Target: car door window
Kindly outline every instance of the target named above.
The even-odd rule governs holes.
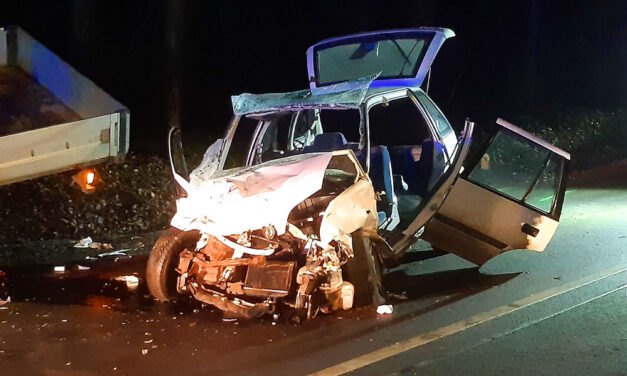
[[[526,199],[525,202],[530,205],[546,213],[550,213],[557,195],[561,178],[560,174],[562,170],[563,159],[556,156],[552,156],[544,168],[538,180]]]
[[[259,120],[248,116],[244,116],[240,118],[235,131],[225,162],[223,169],[228,169],[245,166],[250,146],[257,127],[259,123]]]
[[[292,122],[293,123],[290,129],[290,142],[288,145],[288,150],[293,151],[298,150],[302,150],[307,146],[311,145],[316,135],[322,133],[318,110],[302,110],[294,114]]]
[[[440,136],[444,137],[448,135],[454,131],[446,118],[440,110],[435,104],[425,93],[419,90],[413,92],[427,111],[433,120],[436,128]]]
[[[283,113],[275,116],[266,121],[265,128],[261,137],[261,142],[258,144],[256,154],[256,163],[264,162],[286,156],[289,130],[293,114],[291,113]]]
[[[546,213],[550,213],[559,185],[562,159],[536,144],[511,132],[501,129],[496,135],[478,163],[474,167],[468,176],[468,180],[501,193],[517,202],[524,203]]]

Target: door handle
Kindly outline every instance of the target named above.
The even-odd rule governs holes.
[[[533,237],[536,237],[538,234],[540,230],[538,228],[527,223],[524,223],[521,229],[522,232],[527,234]]]

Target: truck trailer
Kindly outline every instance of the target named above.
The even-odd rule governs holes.
[[[76,168],[90,166],[109,159],[123,159],[129,148],[130,110],[123,105],[18,26],[0,27],[0,186]]]

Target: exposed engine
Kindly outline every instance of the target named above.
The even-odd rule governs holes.
[[[351,233],[364,228],[376,228],[376,208],[373,189],[351,151],[342,151],[329,154],[300,155],[279,160],[273,164],[257,166],[224,176],[211,175],[194,186],[186,186],[187,197],[177,202],[177,213],[172,221],[173,226],[185,231],[198,230],[201,235],[195,246],[189,245],[179,253],[177,286],[178,293],[191,293],[196,299],[214,306],[235,317],[254,318],[274,311],[279,301],[294,308],[294,318],[301,320],[313,317],[318,313],[352,308],[355,295],[354,285],[343,279],[342,268],[354,255]]]
[[[334,192],[323,189],[294,208],[290,215],[286,231],[279,236],[273,226],[224,237],[203,233],[195,248],[184,250],[179,256],[177,289],[181,293],[190,292],[196,299],[214,306],[235,317],[252,318],[273,312],[279,300],[295,309],[295,319],[308,319],[314,317],[319,311],[326,312],[351,309],[353,305],[354,286],[342,278],[342,267],[353,255],[350,236],[346,235],[344,240],[334,240],[325,245],[318,238],[323,211],[335,196]]]

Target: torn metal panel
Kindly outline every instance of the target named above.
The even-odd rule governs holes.
[[[333,200],[329,205],[323,215],[320,231],[320,238],[323,243],[327,243],[334,239],[342,236],[342,234],[349,234],[361,228],[376,228],[378,221],[376,214],[376,204],[374,190],[370,181],[364,179],[359,181],[344,191]]]
[[[173,226],[185,231],[195,229],[215,235],[228,235],[272,225],[281,235],[285,232],[288,214],[297,204],[321,188],[325,170],[333,153],[320,153],[294,156],[235,171],[227,171],[212,177],[208,180],[199,182],[195,185],[186,184],[187,197],[177,200],[177,212],[171,222]],[[255,213],[255,215],[242,215],[242,213]]]

